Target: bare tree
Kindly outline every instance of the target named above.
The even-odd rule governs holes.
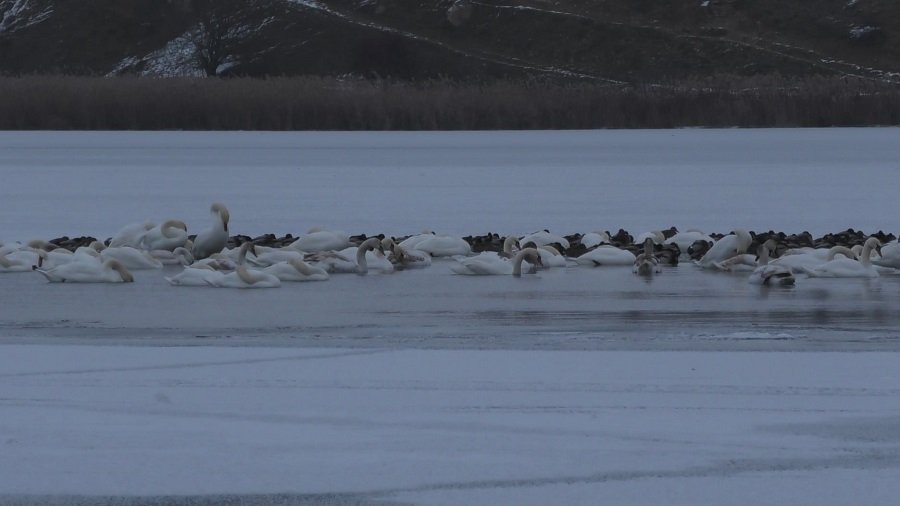
[[[240,62],[243,55],[254,40],[260,37],[260,32],[271,16],[280,0],[199,0],[194,3],[198,21],[191,35],[191,41],[194,47],[194,58],[198,66],[209,76],[216,76],[225,67],[232,66]]]

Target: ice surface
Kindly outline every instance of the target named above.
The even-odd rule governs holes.
[[[288,284],[278,290],[248,291],[170,287],[158,271],[137,271],[134,285],[50,285],[34,273],[0,275],[0,504],[517,504],[890,504],[900,493],[900,355],[900,277],[890,274],[874,280],[802,279],[790,290],[748,285],[744,274],[713,273],[685,264],[645,281],[624,268],[575,268],[543,271],[523,278],[453,276],[444,260],[427,269],[388,274],[334,276],[328,282]],[[624,227],[635,233],[672,225],[724,232],[736,227],[824,233],[848,228],[896,231],[895,191],[900,181],[900,129],[876,129],[431,133],[0,133],[0,239],[24,239],[79,234],[107,237],[127,223],[181,217],[193,233],[209,224],[209,203],[220,200],[231,208],[233,233],[298,232],[317,226],[367,233],[411,234],[425,228],[456,234],[494,232],[523,234],[542,228],[565,233]]]

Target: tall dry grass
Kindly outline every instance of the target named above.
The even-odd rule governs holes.
[[[429,130],[490,129],[576,129],[609,128],[851,126],[900,124],[900,89],[895,85],[858,79],[815,77],[800,79],[722,77],[658,85],[616,86],[582,82],[568,83],[521,80],[502,80],[484,83],[463,83],[440,80],[419,83],[346,80],[310,77],[209,79],[189,78],[26,76],[0,78],[0,129],[115,130]]]

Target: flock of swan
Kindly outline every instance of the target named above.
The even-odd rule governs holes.
[[[229,211],[220,202],[212,206],[213,224],[191,238],[183,221],[171,219],[158,225],[148,222],[125,226],[106,242],[95,241],[76,247],[60,247],[59,241],[32,240],[26,244],[14,243],[0,244],[0,273],[37,272],[51,282],[90,283],[113,283],[134,282],[133,270],[162,268],[167,265],[183,265],[183,271],[165,278],[171,285],[228,288],[275,288],[284,282],[325,281],[333,274],[383,272],[431,266],[434,258],[447,258],[450,271],[460,275],[522,275],[539,270],[575,266],[626,266],[639,276],[653,276],[663,271],[663,265],[689,260],[701,268],[722,271],[746,271],[750,284],[792,286],[799,276],[869,278],[900,268],[900,243],[881,234],[881,238],[853,235],[843,243],[827,247],[795,246],[782,234],[753,234],[739,229],[717,238],[697,230],[679,232],[674,229],[644,233],[634,238],[621,230],[613,237],[607,232],[592,232],[567,238],[543,230],[523,237],[490,235],[473,238],[443,236],[428,232],[400,239],[382,236],[353,238],[342,232],[315,229],[288,242],[264,247],[259,240],[243,240],[238,246],[229,248]]]

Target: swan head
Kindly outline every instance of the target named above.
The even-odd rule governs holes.
[[[218,203],[214,203],[211,207],[211,212],[218,214],[221,221],[226,232],[228,231],[228,226],[230,219],[230,214],[224,204]]]
[[[89,248],[93,249],[93,250],[98,252],[102,251],[106,249],[106,245],[103,243],[99,241],[92,241],[89,246]]]
[[[395,252],[395,249],[397,246],[393,239],[390,237],[385,237],[381,242],[382,250],[385,251]]]
[[[161,225],[160,224],[160,229],[163,231],[170,228],[179,228],[186,232],[187,230],[187,225],[183,221],[175,219],[171,219],[166,221]],[[227,209],[225,212],[227,213]]]
[[[104,265],[108,268],[117,272],[120,276],[123,282],[133,282],[134,280],[132,275],[117,259],[111,259],[106,261]]]

